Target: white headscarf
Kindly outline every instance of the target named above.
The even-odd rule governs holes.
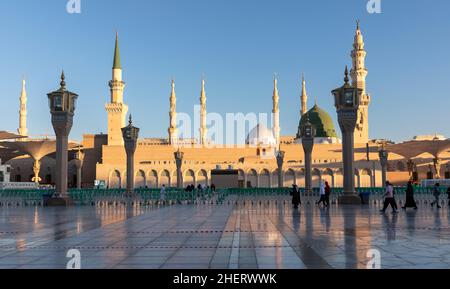
[[[325,191],[325,185],[324,181],[321,181],[320,186],[320,193],[321,195],[325,195],[326,194]]]

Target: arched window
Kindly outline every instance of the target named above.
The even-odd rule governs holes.
[[[256,171],[257,170],[252,169],[248,172],[247,177],[247,187],[250,188],[254,188],[258,187],[258,175]]]
[[[266,169],[265,169],[261,171],[259,179],[259,187],[264,188],[269,188],[271,186],[270,181],[270,172]]]

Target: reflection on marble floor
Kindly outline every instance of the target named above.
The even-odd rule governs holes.
[[[372,249],[380,250],[382,268],[450,268],[450,211],[446,208],[439,211],[426,207],[413,211],[402,211],[397,215],[388,214],[380,215],[378,206],[365,207],[357,206],[334,206],[329,210],[323,210],[311,205],[305,205],[298,211],[293,211],[288,200],[261,202],[250,199],[244,202],[216,205],[185,205],[157,208],[99,208],[85,207],[64,209],[58,208],[0,208],[0,268],[65,268],[69,260],[66,256],[68,249],[78,249],[81,253],[81,268],[146,268],[195,269],[199,268],[236,269],[258,269],[349,268],[367,268],[368,261],[367,252]]]

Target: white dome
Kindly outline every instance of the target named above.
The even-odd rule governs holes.
[[[274,136],[273,131],[269,129],[263,124],[258,124],[256,127],[251,130],[247,137],[246,141],[247,145],[258,146],[276,146],[276,140]]]

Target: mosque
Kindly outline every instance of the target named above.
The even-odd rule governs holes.
[[[182,182],[186,187],[189,183],[211,185],[211,171],[218,169],[231,169],[239,171],[239,187],[278,187],[278,173],[275,155],[278,150],[285,151],[283,171],[283,186],[290,187],[293,183],[304,187],[304,155],[299,134],[290,136],[282,136],[279,124],[279,95],[276,78],[273,93],[273,128],[268,128],[263,124],[259,124],[248,133],[245,146],[223,147],[209,145],[206,117],[207,113],[205,81],[202,79],[200,97],[200,135],[198,139],[183,139],[178,137],[175,84],[172,80],[170,101],[168,137],[163,139],[147,138],[139,139],[135,159],[135,187],[157,188],[163,185],[174,187],[178,184],[174,152],[180,150],[184,152],[182,171]],[[125,83],[123,79],[118,36],[116,35],[115,49],[112,72],[112,79],[109,83],[111,101],[104,106],[107,114],[107,134],[84,134],[82,142],[82,158],[81,177],[74,161],[69,162],[69,184],[75,187],[80,177],[82,187],[91,188],[100,182],[109,188],[124,188],[126,184],[126,156],[123,144],[121,128],[126,125],[128,110],[124,96]],[[366,90],[366,79],[368,72],[365,66],[366,51],[362,33],[358,22],[351,53],[352,63],[351,75],[352,85],[363,90],[363,95],[360,101],[357,126],[354,137],[355,141],[355,184],[359,187],[372,187],[381,186],[381,168],[378,155],[379,143],[369,139],[369,108],[371,97]],[[318,106],[317,101],[312,108],[308,108],[308,98],[305,79],[303,77],[302,84],[299,133],[308,118],[316,130],[316,136],[313,157],[313,186],[317,187],[321,180],[328,181],[332,187],[343,187],[343,182],[341,141],[338,137],[337,131],[330,114]],[[19,157],[9,161],[12,180],[41,180],[42,183],[51,184],[55,173],[55,161],[47,155],[40,163],[41,168],[36,179],[33,173],[33,160],[28,157]],[[408,179],[406,169],[407,160],[400,155],[392,156],[391,177],[402,181]],[[24,82],[21,97],[20,122],[19,135],[27,135],[26,122],[26,91]],[[399,163],[403,165],[401,170],[395,168]],[[449,170],[448,166],[443,170]]]

